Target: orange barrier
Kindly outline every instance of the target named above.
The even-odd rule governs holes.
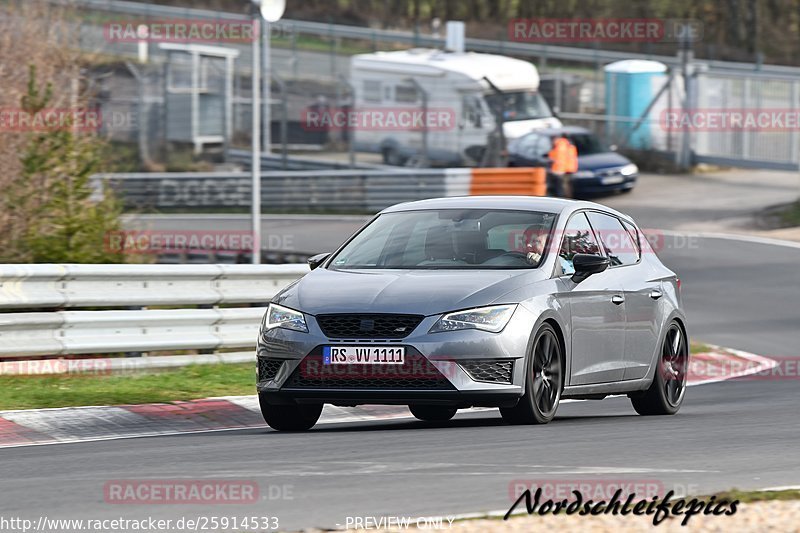
[[[470,190],[470,195],[516,195],[545,196],[547,192],[545,168],[477,168],[472,170],[472,176]]]

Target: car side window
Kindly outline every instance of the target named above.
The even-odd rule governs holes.
[[[634,243],[628,230],[624,228],[621,222],[618,218],[598,212],[589,212],[588,216],[592,226],[597,234],[602,244],[603,248],[611,263],[611,267],[636,264],[639,260],[639,256],[638,247]]]
[[[565,229],[563,238],[556,267],[557,275],[573,275],[575,271],[572,260],[575,255],[580,253],[597,255],[601,254],[599,245],[585,214],[581,212],[574,215],[569,220]]]
[[[637,253],[637,260],[641,258],[642,251],[641,246],[640,235],[636,227],[628,222],[623,220],[623,224],[628,231],[633,241],[635,249]]]

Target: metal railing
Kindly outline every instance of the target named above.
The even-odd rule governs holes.
[[[470,194],[471,169],[398,169],[368,170],[352,169],[348,170],[274,171],[262,172],[262,206],[267,209],[278,209],[375,212],[398,203],[436,197]],[[249,174],[241,172],[204,172],[200,173],[151,173],[99,174],[93,177],[95,183],[108,182],[121,198],[125,206],[130,208],[167,210],[178,208],[249,208],[251,186]]]
[[[395,167],[365,163],[358,163],[354,166],[347,161],[333,161],[292,155],[284,160],[281,155],[261,154],[261,171],[270,170],[338,170],[358,168],[363,169],[388,170],[388,171],[397,170]],[[226,162],[249,168],[251,163],[251,152],[247,150],[231,149],[226,152]]]
[[[538,62],[543,78],[567,67],[581,80],[573,108],[562,107],[560,82],[556,83],[553,104],[560,108],[562,118],[590,128],[607,142],[624,147],[630,126],[620,122],[613,109],[606,109],[606,103],[615,101],[615,85],[607,82],[603,64],[628,59],[646,59],[659,61],[671,67],[673,75],[683,77],[645,120],[638,133],[653,138],[651,149],[670,156],[681,166],[702,163],[780,170],[796,170],[800,162],[800,140],[796,131],[666,131],[659,123],[659,114],[665,108],[687,111],[697,108],[797,109],[800,67],[697,59],[690,59],[690,68],[683,72],[681,55],[655,55],[591,47],[567,46],[471,38],[466,40],[467,50],[515,56]],[[345,87],[339,79],[347,72],[354,47],[341,48],[340,41],[347,40],[364,51],[401,46],[443,47],[444,38],[415,32],[285,19],[273,25],[272,35],[277,41],[272,48],[275,71],[296,83],[274,96],[283,108],[281,116],[300,145],[312,134],[315,145],[341,151],[346,144],[336,133],[307,132],[302,127],[301,114],[317,96],[325,95],[337,106],[343,105],[339,94]],[[115,0],[70,0],[70,4],[131,18],[169,19],[248,20],[243,14]],[[148,133],[137,138],[149,140],[153,152],[172,150],[159,133],[164,127],[157,117],[165,116],[166,103],[158,100],[162,85],[156,82],[161,66],[151,66],[154,70],[141,92],[147,97],[136,105],[118,98],[102,109],[104,117],[129,111],[139,118],[135,123],[149,126]],[[234,104],[234,134],[228,146],[242,146],[249,127],[250,95],[241,89],[246,86],[249,47],[244,43],[226,43],[226,47],[238,48],[241,55],[237,65]],[[136,43],[113,43],[105,40],[100,25],[88,23],[81,25],[82,45],[121,55],[136,54]],[[264,168],[315,169],[324,167],[311,160],[297,159],[286,163],[274,157],[263,160]],[[329,49],[297,50],[297,36],[310,36],[329,44]],[[135,127],[129,131],[111,132],[128,140],[134,139]]]
[[[5,358],[182,350],[214,350],[253,347],[265,304],[279,291],[309,271],[307,265],[208,265],[186,266],[158,265],[0,265],[0,310],[7,311],[0,313],[0,357]],[[202,306],[206,308],[149,309],[153,307]],[[258,305],[254,307],[229,307],[242,304]]]

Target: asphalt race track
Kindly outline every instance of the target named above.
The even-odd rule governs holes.
[[[554,422],[544,427],[505,426],[495,411],[462,414],[450,422],[438,425],[408,420],[321,425],[307,434],[282,434],[267,430],[240,430],[178,436],[0,449],[0,499],[5,516],[64,518],[172,518],[204,516],[278,516],[281,530],[344,524],[347,516],[446,516],[451,514],[506,509],[510,506],[509,485],[518,480],[656,480],[665,487],[702,494],[734,487],[752,489],[799,484],[800,474],[800,426],[797,415],[800,384],[794,364],[795,375],[788,379],[746,379],[689,388],[685,405],[676,417],[637,417],[626,398],[563,404]],[[683,280],[683,294],[693,338],[777,358],[800,356],[800,272],[800,248],[724,239],[669,237],[659,255]],[[248,505],[115,505],[104,502],[103,487],[110,480],[149,478],[253,480],[260,484],[261,502]]]

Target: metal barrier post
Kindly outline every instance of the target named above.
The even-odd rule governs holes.
[[[288,117],[287,86],[284,80],[276,73],[272,73],[272,78],[275,80],[279,87],[281,95],[281,103],[282,113],[281,122],[282,166],[283,170],[288,168]]]
[[[354,147],[353,131],[349,128],[349,121],[346,121],[345,131],[347,132],[348,156],[350,167],[355,169],[356,161]],[[355,97],[356,92],[354,86],[344,75],[340,74],[338,78],[340,84],[346,87],[350,93],[351,97],[350,98],[351,105],[349,106],[350,112],[354,111]]]
[[[422,97],[423,127],[422,154],[422,158],[419,162],[419,166],[426,167],[430,166],[429,141],[428,112],[429,94],[421,84],[414,78],[409,78],[410,83],[414,85],[417,91]]]
[[[689,64],[691,51],[685,39],[682,43],[682,49],[679,53],[681,62],[681,69],[684,85],[684,98],[682,108],[684,116],[688,116],[691,111],[691,93],[690,66]],[[691,154],[690,133],[688,124],[683,124],[681,148],[678,154],[677,162],[679,166],[683,168],[688,168],[691,164]]]

